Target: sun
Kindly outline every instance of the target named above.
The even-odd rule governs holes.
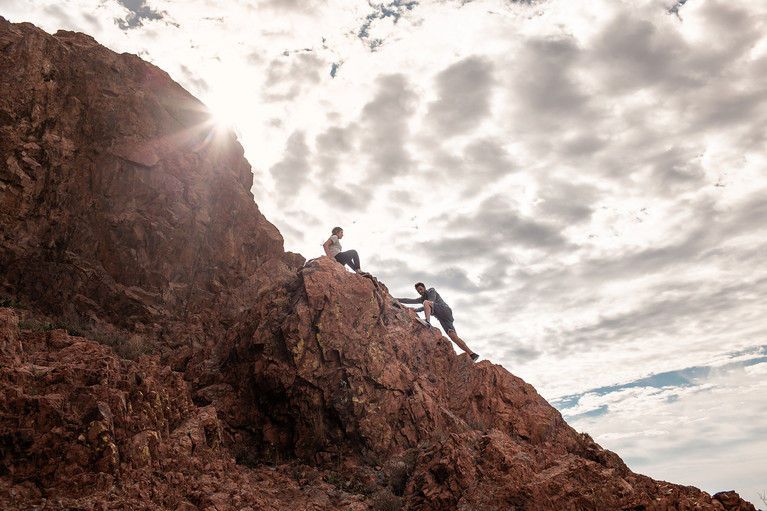
[[[231,131],[236,130],[237,122],[237,113],[239,106],[236,95],[223,93],[214,95],[208,98],[207,105],[211,115],[212,128],[217,132],[224,131]]]
[[[242,120],[243,110],[244,92],[240,84],[242,81],[235,67],[219,65],[210,70],[208,83],[208,87],[204,94],[203,101],[210,112],[214,130],[218,132],[235,130]]]

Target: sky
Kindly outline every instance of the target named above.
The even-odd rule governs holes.
[[[733,489],[758,506],[767,487],[767,226],[767,3],[750,0],[398,0],[381,3],[353,0],[0,0],[0,15],[13,22],[28,21],[53,34],[59,29],[83,31],[114,51],[134,53],[165,70],[236,132],[254,172],[253,194],[261,210],[283,233],[286,248],[309,259],[323,255],[322,245],[335,225],[344,227],[343,249],[357,249],[363,265],[399,297],[414,297],[416,280],[436,288],[453,309],[457,332],[476,353],[530,382],[576,428],[617,453],[637,473],[714,492]]]

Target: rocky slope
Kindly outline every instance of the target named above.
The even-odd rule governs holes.
[[[411,310],[397,306],[383,283],[347,272],[328,257],[310,262],[284,251],[280,232],[261,215],[250,192],[253,175],[233,134],[217,131],[204,107],[158,69],[132,55],[116,55],[83,34],[60,32],[51,36],[28,24],[11,24],[0,18],[0,295],[0,441],[0,501],[6,509],[472,509],[476,510],[539,509],[755,509],[732,492],[711,496],[695,488],[656,481],[630,471],[618,457],[572,429],[532,387],[489,361],[473,364],[436,331],[421,328]]]

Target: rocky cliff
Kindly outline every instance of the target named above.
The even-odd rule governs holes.
[[[284,251],[280,232],[261,215],[250,193],[253,175],[233,134],[217,130],[204,106],[158,69],[134,56],[115,54],[85,35],[61,31],[51,36],[28,24],[11,24],[0,17],[0,311],[0,501],[5,509],[335,509],[342,510],[675,509],[754,510],[731,491],[711,496],[695,488],[657,481],[630,471],[618,457],[572,429],[532,387],[488,360],[474,365],[435,330],[421,328],[411,310],[397,306],[383,282],[352,274],[327,257],[310,262]]]

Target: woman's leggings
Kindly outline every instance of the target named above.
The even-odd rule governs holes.
[[[340,252],[335,255],[335,259],[342,264],[350,266],[354,270],[356,271],[360,269],[360,263],[358,254],[356,250],[347,250],[349,251]]]

